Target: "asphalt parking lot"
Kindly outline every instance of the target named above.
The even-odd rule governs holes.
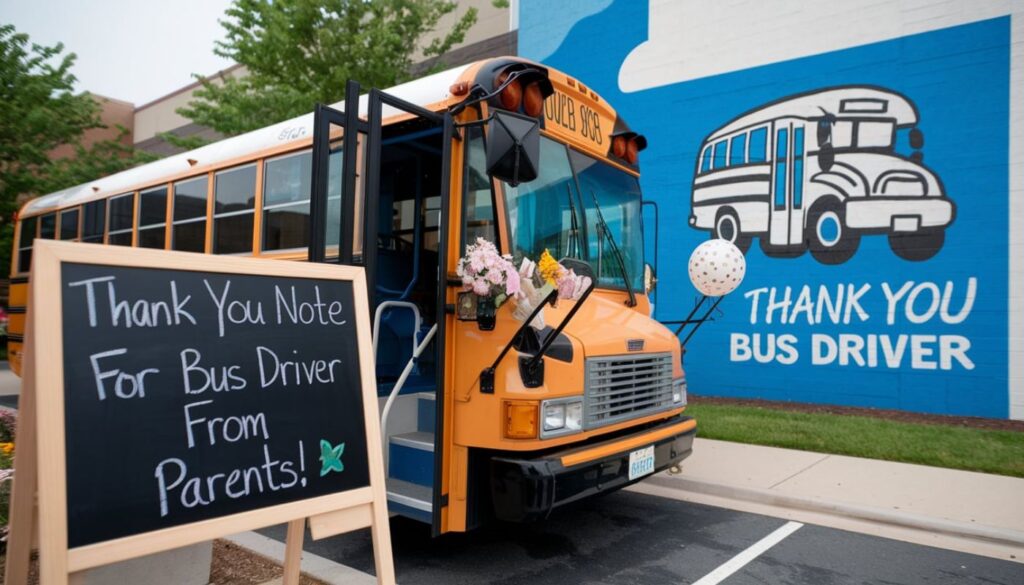
[[[1024,585],[1024,565],[1016,563],[757,515],[626,491],[579,504],[538,524],[494,526],[466,534],[447,535],[434,541],[424,525],[396,517],[391,526],[397,577],[401,584],[558,584],[690,584],[709,585],[780,584],[819,585],[842,584],[948,584]],[[372,574],[372,549],[368,530],[316,541],[306,540],[305,550]],[[284,541],[284,527],[260,531],[265,535]],[[740,563],[760,551],[746,564]]]

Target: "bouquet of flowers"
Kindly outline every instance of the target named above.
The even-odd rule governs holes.
[[[493,243],[483,238],[477,238],[475,243],[467,246],[465,256],[460,259],[455,272],[462,280],[464,291],[471,291],[478,296],[483,303],[492,303],[495,308],[500,307],[508,298],[521,295],[521,284],[519,272],[515,269],[510,256],[504,256],[500,254]]]
[[[519,270],[521,294],[517,296],[516,307],[514,315],[519,321],[525,321],[536,307],[545,300],[552,290],[557,288],[558,292],[557,298],[578,300],[592,282],[589,277],[576,275],[574,271],[566,268],[556,261],[549,251],[545,249],[539,261],[535,263],[527,258],[523,259]],[[542,309],[530,324],[536,329],[541,331],[545,325]]]

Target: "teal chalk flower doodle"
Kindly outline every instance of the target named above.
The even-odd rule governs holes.
[[[319,459],[322,464],[320,475],[322,477],[332,471],[339,472],[344,472],[344,465],[341,459],[345,447],[345,443],[341,443],[333,448],[329,441],[321,439],[320,443],[321,453]]]

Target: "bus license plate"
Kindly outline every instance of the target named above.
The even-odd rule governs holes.
[[[629,469],[628,478],[630,481],[653,473],[655,469],[655,464],[654,445],[642,449],[636,450],[630,453],[629,460]]]

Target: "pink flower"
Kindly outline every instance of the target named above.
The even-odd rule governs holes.
[[[497,284],[501,284],[503,277],[501,270],[497,268],[490,268],[485,276],[485,277],[490,283]]]
[[[506,294],[510,296],[519,296],[521,293],[521,280],[518,272],[513,269],[511,269],[506,272],[507,279],[506,286]]]
[[[484,279],[478,279],[473,282],[472,288],[474,293],[480,296],[488,296],[490,292],[490,286]]]

